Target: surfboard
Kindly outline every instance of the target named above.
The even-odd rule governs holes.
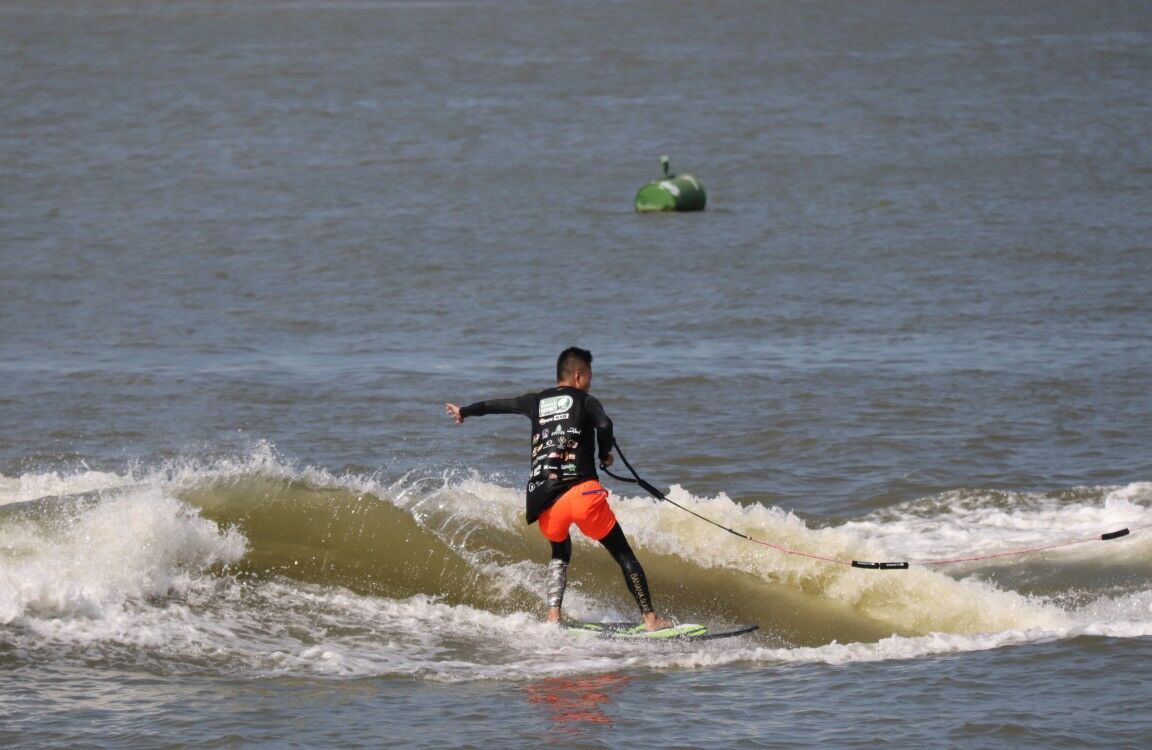
[[[620,640],[710,640],[737,636],[749,633],[758,629],[758,624],[744,624],[721,628],[712,628],[705,625],[688,623],[648,632],[643,623],[629,622],[576,622],[565,625],[565,630],[570,633]]]

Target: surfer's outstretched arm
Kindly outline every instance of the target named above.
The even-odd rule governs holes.
[[[495,399],[476,402],[462,407],[453,403],[446,403],[446,412],[457,424],[461,424],[467,417],[482,416],[489,414],[519,414],[531,417],[535,399],[535,394],[526,394],[520,397],[503,399]]]

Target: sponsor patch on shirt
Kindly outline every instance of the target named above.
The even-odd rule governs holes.
[[[573,398],[568,394],[541,399],[539,403],[539,418],[547,417],[568,412],[571,408],[573,404]]]

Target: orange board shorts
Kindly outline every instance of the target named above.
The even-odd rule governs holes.
[[[569,527],[574,523],[589,538],[598,541],[604,538],[617,522],[614,514],[607,502],[609,493],[597,480],[588,480],[570,488],[547,510],[540,515],[538,521],[541,533],[551,542],[561,542],[569,537]]]

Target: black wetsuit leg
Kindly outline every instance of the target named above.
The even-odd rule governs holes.
[[[565,563],[569,563],[571,559],[572,548],[571,539],[569,536],[562,542],[550,542],[552,550],[551,558],[563,561]]]
[[[623,573],[627,587],[634,597],[642,613],[646,614],[654,611],[645,574],[642,567],[633,552],[618,522],[612,529],[600,542],[612,555],[619,565]]]

